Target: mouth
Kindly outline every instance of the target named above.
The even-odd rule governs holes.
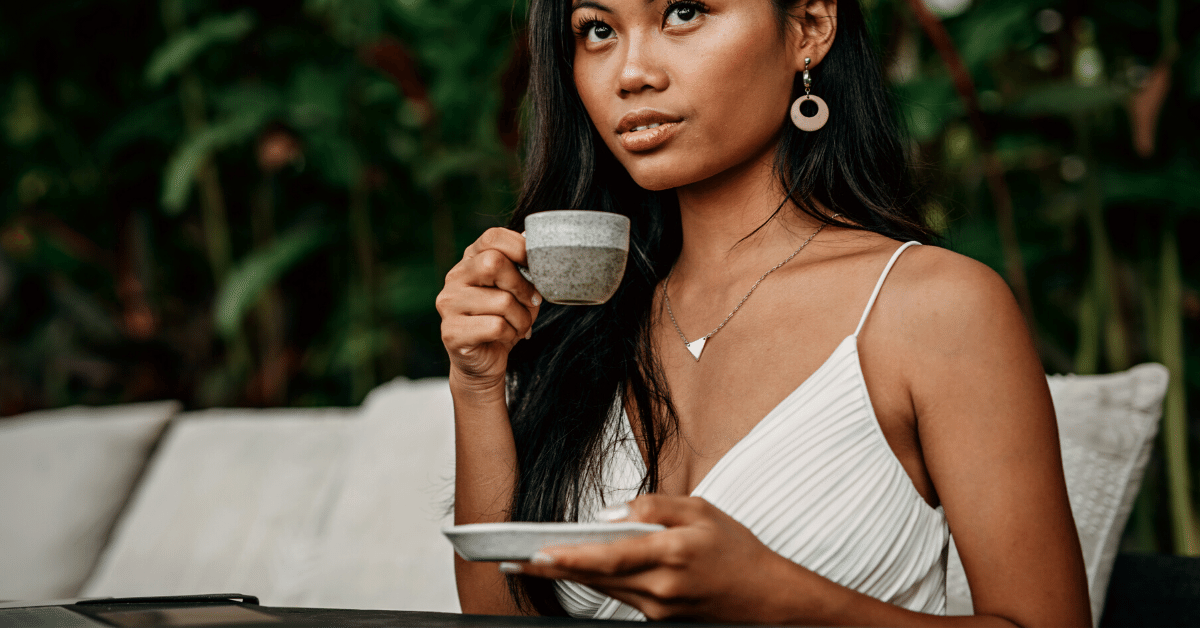
[[[655,149],[665,143],[674,136],[683,121],[682,117],[650,109],[642,109],[625,115],[617,125],[616,131],[624,148],[631,152],[644,152]]]

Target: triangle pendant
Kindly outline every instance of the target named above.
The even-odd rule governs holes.
[[[702,352],[707,339],[708,338],[701,338],[691,342],[685,343],[685,345],[689,351],[698,363]]]

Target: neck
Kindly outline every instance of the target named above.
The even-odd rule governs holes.
[[[682,225],[682,248],[672,276],[672,284],[697,282],[713,288],[726,284],[742,284],[746,275],[759,275],[794,251],[821,223],[798,211],[791,202],[784,204],[785,196],[774,174],[770,153],[711,178],[677,189]]]

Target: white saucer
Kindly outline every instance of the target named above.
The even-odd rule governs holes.
[[[665,529],[664,525],[637,522],[593,523],[560,523],[506,522],[461,525],[445,528],[441,531],[451,542],[460,556],[469,561],[525,561],[542,548],[557,545],[571,545],[587,543],[610,543],[621,539],[636,537]]]

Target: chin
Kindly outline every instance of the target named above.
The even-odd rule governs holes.
[[[705,178],[702,174],[697,172],[692,168],[683,167],[677,160],[657,159],[652,155],[643,156],[633,155],[622,160],[622,164],[636,184],[644,189],[652,191],[661,191],[681,187]]]

